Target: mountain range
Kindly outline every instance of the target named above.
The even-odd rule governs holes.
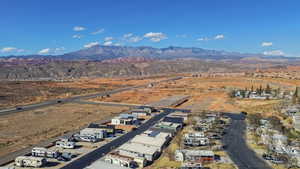
[[[259,64],[263,66],[270,67],[275,66],[279,67],[290,65],[300,64],[299,58],[291,58],[283,56],[268,56],[261,54],[255,54],[212,50],[190,47],[192,48],[178,47],[156,48],[144,46],[138,47],[116,46],[103,46],[97,45],[92,47],[60,55],[33,55],[0,57],[0,79],[37,79],[41,78],[60,79],[70,78],[91,77],[131,76],[148,75],[167,73],[198,72],[217,71],[244,71],[255,68]]]
[[[52,58],[50,59],[67,60],[81,60],[100,61],[113,59],[127,57],[142,57],[152,59],[167,59],[188,58],[207,59],[218,60],[227,59],[234,60],[241,59],[247,57],[263,57],[265,58],[272,57],[261,54],[242,53],[236,52],[231,52],[215,50],[211,50],[193,47],[188,48],[182,47],[175,47],[171,46],[166,48],[156,48],[145,46],[138,47],[118,46],[104,46],[96,45],[89,48],[85,48],[77,51],[68,53],[61,55],[33,55],[17,56],[13,56],[1,57],[8,59],[8,58],[39,59],[47,59]],[[285,56],[275,56],[282,58]]]

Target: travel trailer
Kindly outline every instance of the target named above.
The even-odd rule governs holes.
[[[44,166],[47,162],[48,161],[44,158],[39,157],[25,156],[20,156],[15,159],[15,165],[19,167],[35,167],[35,168]]]
[[[56,147],[58,147],[66,149],[74,149],[76,145],[75,142],[72,141],[60,140],[56,142]]]
[[[45,148],[41,147],[36,147],[32,149],[32,156],[37,157],[53,158],[56,158],[61,154],[57,151],[49,150]]]

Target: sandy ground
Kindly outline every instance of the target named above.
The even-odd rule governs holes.
[[[275,100],[265,101],[233,99],[228,96],[228,92],[232,89],[241,88],[241,89],[254,87],[265,86],[270,83],[275,88],[287,86],[292,89],[300,82],[296,81],[294,82],[290,80],[280,81],[272,79],[256,79],[245,77],[219,77],[215,78],[186,78],[172,82],[167,82],[148,88],[132,90],[112,95],[107,98],[100,98],[92,99],[92,101],[97,101],[120,102],[128,103],[145,104],[161,100],[166,97],[177,95],[189,95],[190,99],[185,103],[179,106],[181,108],[186,108],[190,109],[194,112],[199,112],[203,110],[209,110],[233,112],[247,111],[251,113],[262,112],[271,114],[276,113],[276,109],[275,105],[279,102]],[[46,139],[61,135],[65,132],[77,129],[91,122],[103,119],[114,113],[124,110],[119,107],[107,107],[94,105],[74,104],[64,104],[62,105],[54,106],[36,110],[0,117],[0,155],[34,144]],[[148,83],[151,81],[163,80],[161,77],[156,79],[137,79],[133,80],[127,79],[106,79],[106,81],[99,79],[84,79],[74,82],[66,82],[69,87],[79,87],[84,89],[96,87],[100,83],[107,85],[119,86],[128,85],[138,85]]]
[[[111,115],[128,109],[129,108],[115,107],[108,107],[96,105],[77,104],[73,104],[65,104],[39,109],[32,111],[28,111],[0,117],[0,144],[2,145],[0,148],[0,156],[13,151],[26,147],[26,146],[39,143],[40,141],[59,136],[68,131],[78,129],[90,123],[95,121],[99,121],[105,119]]]
[[[191,109],[194,111],[209,110],[222,111],[235,112],[246,111],[251,111],[253,107],[256,107],[268,105],[273,105],[278,103],[278,101],[272,101],[242,100],[229,98],[228,94],[231,89],[242,89],[246,88],[250,89],[251,87],[258,88],[261,84],[264,88],[267,84],[271,84],[271,87],[276,88],[281,87],[288,86],[291,90],[295,88],[295,84],[288,80],[285,82],[274,82],[277,80],[271,79],[263,79],[265,80],[243,77],[220,77],[216,78],[187,78],[178,81],[165,83],[152,87],[153,88],[140,89],[119,93],[108,98],[102,98],[90,99],[93,101],[97,101],[120,102],[128,103],[145,104],[156,101],[160,100],[162,98],[175,95],[189,95],[190,97],[189,101],[180,106],[182,108],[186,108]],[[259,111],[254,109],[252,110]]]
[[[20,81],[22,82],[6,81],[0,82],[0,109],[21,105],[40,102],[51,99],[64,98],[79,95],[91,94],[94,93],[101,92],[118,88],[122,88],[130,86],[140,85],[162,80],[169,77],[156,77],[154,78],[142,78],[138,79],[120,78],[112,78],[78,79],[73,81],[67,82],[32,81]]]

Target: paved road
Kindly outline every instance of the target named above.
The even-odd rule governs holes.
[[[150,84],[156,85],[156,84],[164,82],[178,80],[182,78],[183,77],[176,77],[172,78],[164,80],[157,82],[153,82],[148,84],[130,87],[129,87],[107,91],[95,94],[80,96],[76,96],[68,98],[62,99],[58,99],[46,101],[41,103],[31,104],[19,107],[22,109],[20,109],[12,108],[0,110],[0,116],[9,114],[14,113],[26,111],[53,105],[58,104],[72,102],[76,100],[84,99],[88,99],[98,97],[110,95],[122,92],[139,88],[143,88],[148,86]]]
[[[165,108],[163,113],[161,113],[148,120],[148,121],[135,130],[128,133],[118,138],[91,152],[84,156],[65,166],[60,169],[82,169],[89,166],[90,165],[97,160],[98,160],[111,151],[111,150],[116,148],[120,146],[131,139],[135,136],[142,133],[147,130],[161,119],[166,116],[175,110],[171,109]],[[189,110],[184,110],[187,111]]]
[[[230,113],[226,114],[232,119],[232,123],[230,127],[228,129],[228,134],[226,134],[222,140],[223,144],[227,146],[226,150],[228,153],[230,157],[238,167],[240,169],[271,169],[271,167],[263,160],[256,155],[254,151],[250,149],[247,145],[244,137],[245,135],[246,125],[244,120],[245,118],[243,115],[239,114],[228,114]]]
[[[82,100],[78,100],[74,101],[74,103],[83,104],[99,105],[110,106],[126,107],[128,107],[133,108],[141,106],[146,106],[142,104],[133,104],[129,103],[115,102],[98,102],[97,100],[97,102]]]

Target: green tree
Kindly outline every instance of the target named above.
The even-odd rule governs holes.
[[[275,92],[275,97],[278,97],[280,93],[280,87],[276,89]]]
[[[257,114],[251,114],[247,115],[247,118],[249,122],[252,126],[256,128],[260,126],[260,120],[263,118],[261,114],[259,113],[255,113]]]
[[[246,94],[244,90],[241,90],[240,93],[243,99],[244,98],[246,97],[245,93]]]
[[[260,85],[259,89],[259,93],[257,94],[261,95],[263,91],[262,85]]]
[[[293,104],[297,104],[299,99],[298,98],[298,89],[297,87],[293,95],[292,100]]]
[[[267,84],[265,91],[267,94],[271,94],[271,88],[269,84]]]
[[[282,123],[281,122],[281,121],[278,117],[274,116],[273,116],[269,118],[270,122],[270,123],[274,129],[280,132],[283,132],[284,131],[284,127]]]
[[[236,91],[235,90],[231,90],[229,93],[229,97],[234,98],[236,93]]]

